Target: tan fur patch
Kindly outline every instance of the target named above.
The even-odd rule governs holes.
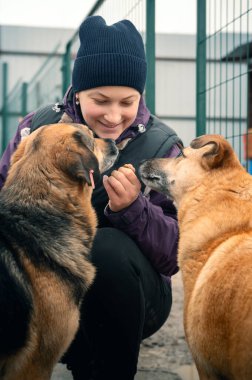
[[[244,170],[229,143],[220,135],[204,135],[193,141],[190,147],[184,149],[182,157],[169,159],[149,160],[140,168],[144,182],[153,189],[165,192],[165,187],[177,205],[180,234],[178,259],[184,283],[184,321],[186,337],[198,369],[200,380],[217,380],[222,379],[251,380],[252,376],[252,232],[252,177]]]

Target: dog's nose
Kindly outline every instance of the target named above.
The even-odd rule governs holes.
[[[114,140],[112,139],[104,139],[109,145],[110,149],[109,154],[113,155],[117,155],[118,153],[118,149],[116,145]]]

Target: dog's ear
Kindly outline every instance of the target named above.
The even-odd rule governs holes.
[[[92,152],[87,152],[84,156],[74,151],[68,151],[68,153],[63,155],[61,160],[59,160],[59,165],[62,171],[66,173],[70,178],[79,182],[86,182],[90,186],[92,185],[91,180],[90,171],[93,170],[93,177],[96,184],[100,179],[100,173],[99,169],[98,160]]]
[[[224,166],[230,165],[230,158],[234,156],[233,151],[230,145],[222,136],[216,135],[203,135],[193,140],[190,145],[194,149],[202,149],[202,166],[206,169],[212,169]]]

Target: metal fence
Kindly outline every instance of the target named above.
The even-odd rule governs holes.
[[[197,122],[196,128],[198,135],[208,133],[221,134],[229,140],[243,165],[250,170],[249,165],[252,158],[248,156],[249,148],[249,138],[252,126],[252,114],[250,110],[252,99],[252,78],[251,74],[252,42],[252,4],[250,0],[198,0],[197,29],[197,106],[196,114]]]
[[[8,68],[7,64],[1,64],[1,75],[3,92],[2,103],[0,106],[1,112],[1,124],[0,124],[2,132],[1,137],[1,143],[2,151],[4,150],[7,143],[16,131],[18,124],[27,113],[40,107],[40,106],[49,102],[55,102],[61,98],[61,87],[62,76],[61,72],[62,60],[61,56],[59,56],[58,51],[60,45],[58,44],[52,53],[51,53],[37,72],[28,83],[23,82],[20,78],[9,93],[7,87],[8,79]]]
[[[10,92],[8,92],[8,69],[7,64],[0,64],[0,84],[3,91],[3,101],[0,105],[0,126],[1,130],[0,145],[1,149],[0,154],[4,150],[9,140],[14,133],[21,118],[30,112],[42,106],[52,102],[56,102],[60,100],[71,83],[71,75],[73,64],[79,44],[78,37],[78,29],[73,36],[68,42],[65,47],[65,52],[63,55],[59,53],[59,45],[56,46],[54,50],[46,59],[43,65],[28,83],[18,82]],[[155,0],[97,0],[87,16],[98,14],[104,17],[107,23],[111,24],[120,20],[126,18],[132,21],[142,35],[145,42],[146,52],[148,63],[148,74],[145,93],[146,102],[151,111],[155,113]]]
[[[55,102],[61,100],[62,94],[62,71],[61,73],[62,65],[62,57],[58,53],[60,46],[58,43],[54,50],[48,57],[45,61],[43,65],[33,77],[30,81],[27,86],[27,91],[26,95],[27,99],[26,110],[25,108],[22,110],[26,113],[36,109],[42,105]]]

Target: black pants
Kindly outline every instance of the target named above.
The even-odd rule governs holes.
[[[75,339],[63,359],[71,370],[75,380],[99,379],[122,380],[132,380],[137,370],[137,363],[141,341],[158,330],[166,320],[171,309],[172,299],[170,287],[153,268],[134,242],[125,233],[113,228],[103,228],[98,230],[92,249],[92,260],[97,269],[96,280],[89,290],[82,305],[80,327]]]

